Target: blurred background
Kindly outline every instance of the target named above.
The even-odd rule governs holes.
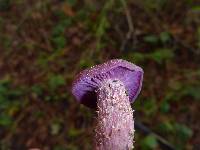
[[[71,93],[71,83],[77,73],[86,68],[114,58],[121,58],[132,62],[142,67],[145,73],[142,91],[133,106],[136,126],[135,139],[135,150],[160,150],[164,149],[173,150],[200,150],[200,42],[200,0],[104,0],[100,1],[96,0],[0,0],[0,150],[25,150],[29,148],[39,148],[43,150],[92,150],[92,144],[94,132],[95,110],[91,110],[77,103]]]

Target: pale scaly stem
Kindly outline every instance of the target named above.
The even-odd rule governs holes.
[[[97,119],[97,125],[95,131],[96,134],[95,139],[95,149],[98,150],[129,150],[133,149],[134,128],[133,111],[130,104],[128,95],[125,87],[123,83],[119,80],[118,79],[114,80],[109,79],[102,83],[100,88],[96,91],[97,93],[97,100],[98,98],[97,105],[98,109],[97,114],[98,114]]]

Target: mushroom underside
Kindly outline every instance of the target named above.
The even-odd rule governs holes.
[[[80,102],[85,105],[92,108],[96,108],[97,104],[97,98],[95,90],[96,91],[101,86],[102,82],[104,82],[107,80],[113,79],[114,80],[119,80],[124,83],[126,89],[129,96],[130,103],[131,102],[133,102],[137,96],[140,91],[142,77],[142,73],[139,71],[131,70],[124,67],[116,67],[118,68],[113,68],[113,69],[107,72],[99,74],[96,74],[92,76],[89,78],[84,78],[81,82],[76,89],[76,92],[78,96]]]

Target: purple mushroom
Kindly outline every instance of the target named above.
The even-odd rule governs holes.
[[[73,83],[72,90],[73,94],[79,102],[91,108],[97,109],[97,125],[95,131],[95,150],[128,150],[133,148],[134,127],[133,112],[130,103],[134,101],[138,95],[141,89],[143,77],[143,69],[127,61],[119,59],[114,59],[100,65],[97,65],[89,69],[83,71],[78,75]]]

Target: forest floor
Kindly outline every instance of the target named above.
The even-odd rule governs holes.
[[[111,0],[101,2],[93,0],[26,0],[0,0],[0,150],[24,150],[35,147],[45,150],[88,150],[92,149],[93,126],[95,122],[95,112],[77,103],[71,93],[71,83],[77,73],[86,68],[114,58],[122,58],[141,66],[144,70],[144,79],[142,91],[136,102],[132,105],[135,111],[135,122],[140,122],[179,150],[200,150],[200,121],[199,117],[200,105],[200,3],[196,0],[184,0],[180,1],[166,0],[145,0],[141,1]],[[145,135],[139,130],[135,131],[135,149],[148,150],[162,149],[159,145],[157,138],[152,134]]]

